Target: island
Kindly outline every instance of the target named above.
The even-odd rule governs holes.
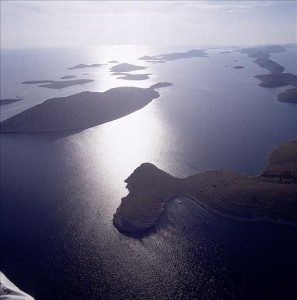
[[[130,73],[120,72],[115,72],[110,74],[116,76],[121,75],[126,75]]]
[[[5,105],[21,101],[24,99],[18,98],[16,99],[1,99],[0,101],[0,105]]]
[[[260,82],[259,86],[271,88],[284,86],[291,85],[297,86],[297,75],[296,75],[289,73],[282,73],[278,74],[266,74],[253,76],[255,77],[260,80],[261,80],[261,84]]]
[[[274,53],[286,52],[287,50],[283,46],[279,45],[265,45],[261,46],[257,46],[253,47],[242,48],[238,50],[240,53],[244,53],[248,54],[249,57],[261,58],[265,58],[261,55],[265,55],[267,58],[267,54]]]
[[[120,63],[116,60],[112,60],[107,63]]]
[[[36,132],[49,131],[72,130],[81,130],[102,124],[125,116],[144,107],[152,101],[160,96],[159,92],[155,91],[153,86],[148,88],[124,87],[113,88],[104,92],[83,92],[69,96],[49,99],[42,103],[26,110],[0,123],[0,133],[21,132]],[[163,84],[160,82],[159,87]],[[163,85],[168,87],[168,84]]]
[[[273,88],[286,86],[291,85],[295,87],[293,88],[281,93],[277,97],[277,99],[282,102],[297,103],[297,75],[289,73],[284,73],[285,68],[272,60],[269,59],[271,53],[278,53],[288,51],[283,46],[277,45],[270,45],[266,46],[260,46],[254,47],[244,48],[237,50],[241,53],[245,53],[250,57],[257,58],[253,62],[257,64],[261,67],[267,69],[271,74],[256,75],[255,77],[260,80],[259,86],[269,88]]]
[[[99,67],[105,64],[88,64],[90,65],[86,64],[79,64],[77,65],[76,65],[72,67],[68,68],[68,70],[78,69],[89,68]]]
[[[249,54],[248,55],[249,57],[256,58],[256,60],[252,62],[257,64],[262,68],[266,69],[270,72],[274,74],[278,74],[284,72],[284,67],[269,59],[271,53],[275,53],[286,52],[287,50],[283,47],[279,45],[268,45],[266,46],[260,46],[254,47],[244,48],[237,50],[241,53]]]
[[[153,64],[160,63],[164,63],[167,61],[163,60],[146,60],[146,62],[153,63]]]
[[[130,235],[142,232],[151,232],[170,200],[182,195],[187,197],[211,213],[215,215],[237,221],[251,222],[266,221],[297,227],[297,140],[275,147],[269,156],[267,167],[259,176],[248,176],[237,172],[225,170],[213,170],[200,173],[184,178],[177,178],[159,169],[154,164],[146,163],[141,165],[125,180],[129,194],[121,200],[121,203],[113,217],[113,224],[119,232]]]
[[[232,67],[232,68],[237,69],[243,69],[245,67],[243,66],[240,65],[236,66]]]
[[[60,78],[61,79],[71,79],[77,77],[73,75],[66,75]]]
[[[144,80],[149,79],[149,76],[153,74],[123,74],[125,75],[121,74],[124,76],[118,77],[117,78],[117,79],[130,80]]]
[[[277,97],[277,98],[280,102],[284,102],[295,103],[297,104],[297,87],[289,89],[284,92],[280,93]]]
[[[143,70],[147,68],[146,67],[140,66],[135,65],[126,63],[120,63],[122,64],[118,64],[110,68],[110,71],[113,72],[127,72],[139,70]]]
[[[160,82],[158,83],[157,83],[151,86],[151,88],[156,89],[164,87],[172,86],[173,84],[169,82]]]
[[[270,72],[274,74],[278,74],[284,72],[285,68],[272,60],[271,60],[267,58],[259,58],[254,61],[254,62],[261,67],[266,69]]]
[[[161,62],[168,61],[172,61],[180,59],[190,58],[199,57],[207,57],[206,52],[205,54],[204,50],[193,49],[186,52],[181,52],[165,54],[158,55],[154,56],[150,56],[146,55],[139,58],[138,57],[139,60],[154,61],[154,62],[161,61]]]
[[[70,80],[66,81],[64,80],[60,81],[50,80],[29,81],[22,82],[22,84],[42,84],[37,86],[39,87],[42,87],[54,89],[60,89],[71,86],[75,85],[79,85],[89,83],[95,80],[87,79],[79,79],[77,80]]]

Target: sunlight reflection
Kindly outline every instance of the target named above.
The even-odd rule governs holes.
[[[113,45],[115,46],[94,47],[90,49],[89,59],[93,62],[106,63],[106,65],[99,68],[90,72],[90,73],[96,81],[90,85],[92,91],[105,91],[111,88],[117,87],[128,86],[133,86],[146,88],[154,83],[154,72],[151,67],[151,65],[145,62],[137,59],[142,56],[148,51],[146,47],[141,45]],[[145,80],[132,80],[116,79],[121,76],[112,75],[110,71],[111,67],[117,63],[107,63],[114,60],[120,63],[128,63],[146,67],[146,69],[126,73],[133,74],[152,74],[149,79]]]
[[[120,177],[125,178],[137,167],[144,162],[153,162],[157,163],[164,146],[165,140],[165,136],[161,119],[158,115],[158,107],[155,105],[148,105],[147,107],[128,116],[101,126],[100,129],[95,131],[94,138],[98,137],[98,142],[96,145],[97,155],[100,163],[108,173],[112,176],[117,173]]]

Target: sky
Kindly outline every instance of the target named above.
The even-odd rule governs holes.
[[[163,45],[243,45],[280,44],[296,42],[297,1],[291,1],[82,1],[19,1],[1,0],[1,48],[44,47],[67,47],[124,44]]]

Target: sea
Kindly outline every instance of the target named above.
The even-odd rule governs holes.
[[[211,169],[228,169],[251,175],[258,175],[266,165],[268,152],[277,145],[297,138],[297,104],[278,102],[276,96],[290,87],[263,89],[254,75],[269,73],[254,63],[252,58],[228,47],[124,45],[50,49],[1,49],[1,99],[21,97],[22,101],[1,106],[0,117],[4,120],[48,99],[67,96],[84,91],[103,92],[112,88],[127,86],[147,88],[158,82],[172,82],[172,86],[158,89],[161,96],[142,109],[122,118],[78,132],[20,133],[1,134],[1,225],[0,270],[24,291],[41,300],[66,299],[246,299],[297,299],[297,228],[267,223],[241,223],[214,216],[185,197],[172,200],[153,231],[140,238],[123,235],[117,231],[112,222],[113,216],[123,197],[128,193],[124,180],[142,163],[149,162],[174,176],[184,177]],[[145,66],[145,70],[129,72],[133,74],[151,74],[148,80],[122,80],[111,74],[112,60]],[[90,83],[59,89],[50,89],[21,83],[30,80],[57,80],[66,75],[72,75],[79,79],[94,79]],[[146,55],[156,55],[204,48],[207,56],[157,63],[146,62],[137,58]],[[272,54],[271,59],[285,67],[285,72],[297,73],[297,47],[289,47],[286,52]],[[96,68],[67,70],[68,68],[81,64],[104,64]],[[245,68],[234,69],[239,65]],[[220,53],[227,50],[231,53]]]

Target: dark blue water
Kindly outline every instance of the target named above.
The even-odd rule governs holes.
[[[297,229],[270,224],[252,224],[235,222],[213,216],[185,197],[180,204],[177,200],[172,201],[153,234],[139,240],[126,237],[118,233],[112,226],[112,215],[120,199],[125,193],[114,189],[114,184],[104,184],[104,174],[99,172],[96,179],[93,173],[87,175],[80,165],[88,162],[74,161],[69,146],[66,142],[53,141],[53,136],[35,135],[3,135],[1,147],[1,269],[20,286],[38,299],[240,299],[294,299],[297,294],[296,284],[297,266]]]
[[[239,71],[225,66],[234,63],[234,56],[222,56],[214,54],[207,58],[200,58],[150,66],[149,71],[155,72],[150,82],[125,82],[110,78],[107,67],[93,72],[94,85],[78,88],[82,90],[100,91],[118,85],[146,86],[159,81],[173,81],[174,86],[160,90],[161,97],[143,109],[124,118],[80,132],[53,134],[1,134],[1,269],[11,280],[38,299],[267,299],[296,299],[297,254],[297,229],[269,224],[257,224],[237,223],[215,217],[204,211],[189,200],[172,201],[154,233],[141,239],[135,239],[119,234],[112,224],[112,217],[122,198],[127,194],[124,181],[142,162],[149,161],[176,176],[184,176],[209,169],[218,168],[232,169],[250,174],[256,174],[264,167],[268,150],[276,144],[296,138],[296,105],[276,102],[275,97],[280,89],[262,89],[252,76],[264,72],[242,55],[234,54],[246,68]],[[0,113],[7,116],[44,100],[49,96],[71,94],[79,90],[45,91],[40,88],[20,86],[21,80],[45,79],[30,78],[18,73],[18,82],[14,87],[25,95],[23,104],[15,103]],[[84,56],[75,61],[70,54],[65,62],[61,57],[57,72],[54,67],[49,68],[49,79],[67,74],[66,67],[79,63],[98,63],[119,57],[93,52],[92,57]],[[136,49],[129,57],[138,57],[148,53]],[[13,97],[7,87],[5,97]],[[39,56],[39,70],[43,61]]]

